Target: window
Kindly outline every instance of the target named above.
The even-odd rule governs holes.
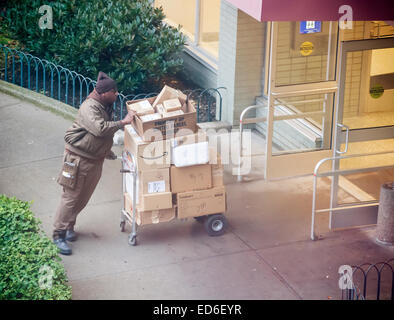
[[[155,0],[155,7],[162,7],[166,16],[165,22],[175,27],[181,24],[181,31],[188,37],[190,45],[196,48],[207,57],[217,61],[218,57],[219,30],[220,12],[220,0]]]
[[[335,68],[337,41],[337,24],[333,22],[321,21],[305,21],[301,22],[291,21],[282,21],[278,23],[278,29],[276,47],[276,63],[275,86],[282,86],[327,81],[335,79]]]

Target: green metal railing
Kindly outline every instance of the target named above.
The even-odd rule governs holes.
[[[79,109],[79,107],[96,85],[96,81],[82,75],[74,71],[51,62],[0,44],[0,79],[32,90],[63,102]],[[223,99],[220,90],[225,90],[224,86],[219,88],[199,89],[185,91],[189,98],[196,100],[197,118],[198,122],[212,121],[212,119],[216,119],[216,104],[219,103],[219,122],[221,119]],[[123,118],[127,112],[125,105],[126,101],[149,98],[157,95],[156,91],[151,93],[133,94],[124,95],[123,93],[119,93],[118,98],[113,107],[114,110],[113,115],[114,120],[118,120]]]

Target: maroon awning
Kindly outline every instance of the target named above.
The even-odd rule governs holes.
[[[340,6],[347,5],[351,7],[354,21],[383,20],[394,20],[394,0],[225,0],[259,21],[338,21],[347,11],[340,12]]]

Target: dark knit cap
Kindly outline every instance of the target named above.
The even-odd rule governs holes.
[[[115,81],[108,76],[108,75],[101,71],[100,71],[98,75],[98,77],[95,89],[99,94],[110,91],[112,89],[117,89],[117,85]]]

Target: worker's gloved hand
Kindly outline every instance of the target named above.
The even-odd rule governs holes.
[[[124,119],[122,120],[121,121],[123,125],[131,124],[131,123],[133,120],[136,113],[135,111],[128,111],[128,112]]]
[[[110,153],[105,157],[105,159],[112,160],[116,160],[117,158],[116,154],[111,150],[110,149]]]

